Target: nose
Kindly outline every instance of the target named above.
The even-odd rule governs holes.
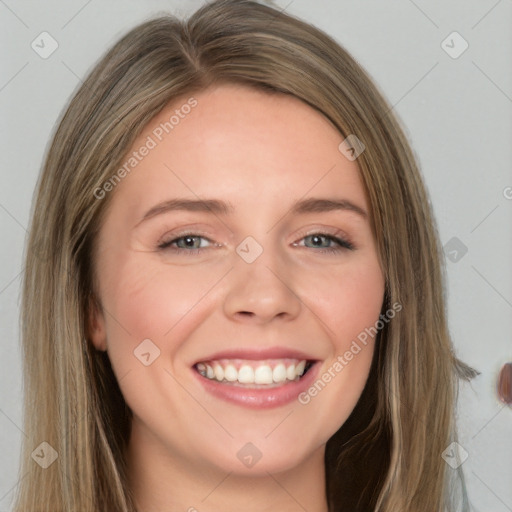
[[[229,273],[229,280],[228,290],[224,303],[224,313],[233,320],[263,324],[279,319],[289,321],[297,317],[302,307],[302,302],[294,289],[296,285],[292,268],[280,259],[278,255],[267,248],[262,253],[255,261],[249,263],[237,256],[235,261],[233,270]]]

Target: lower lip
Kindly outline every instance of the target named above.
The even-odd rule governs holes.
[[[266,388],[253,388],[245,387],[229,384],[225,384],[204,377],[194,369],[192,369],[196,376],[207,391],[214,396],[231,403],[250,408],[257,409],[265,409],[277,407],[285,405],[297,399],[298,395],[308,389],[314,380],[320,366],[318,360],[310,368],[306,374],[297,381],[288,382],[278,387]]]

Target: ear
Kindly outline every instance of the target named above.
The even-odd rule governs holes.
[[[87,328],[87,339],[91,341],[95,348],[100,351],[107,351],[107,346],[106,329],[104,315],[101,306],[95,297],[91,296],[89,302],[89,306],[87,315],[88,319]]]

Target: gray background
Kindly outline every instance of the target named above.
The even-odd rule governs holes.
[[[498,400],[494,389],[499,368],[507,361],[512,361],[511,327],[512,321],[512,241],[510,225],[512,206],[512,68],[512,0],[451,1],[401,0],[388,1],[277,0],[277,5],[325,30],[352,53],[373,77],[404,124],[429,189],[447,259],[449,322],[458,356],[482,372],[471,384],[463,384],[458,409],[460,443],[469,456],[463,465],[474,511],[512,512],[512,410]],[[64,105],[98,57],[129,28],[164,9],[180,16],[188,15],[203,3],[199,0],[109,0],[28,1],[0,0],[0,34],[3,52],[0,76],[1,144],[0,224],[1,228],[0,269],[0,511],[8,511],[18,477],[18,453],[24,433],[21,418],[21,362],[19,346],[19,291],[23,268],[22,257],[34,185],[56,120]],[[30,47],[45,30],[58,42],[58,49],[45,60]],[[465,53],[453,58],[463,47],[453,36],[447,40],[449,55],[441,44],[455,30],[470,44]]]

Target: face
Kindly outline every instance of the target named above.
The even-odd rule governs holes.
[[[108,194],[114,194],[99,234],[95,263],[101,309],[91,316],[91,339],[97,349],[107,351],[122,392],[133,413],[131,445],[150,452],[162,462],[254,475],[288,470],[313,457],[322,461],[325,443],[343,424],[355,406],[368,377],[375,342],[370,336],[363,345],[357,337],[379,320],[384,294],[384,281],[371,229],[369,207],[356,162],[348,160],[337,148],[344,138],[324,116],[294,97],[269,94],[242,86],[222,85],[173,103],[150,122],[126,157],[128,173]]]

